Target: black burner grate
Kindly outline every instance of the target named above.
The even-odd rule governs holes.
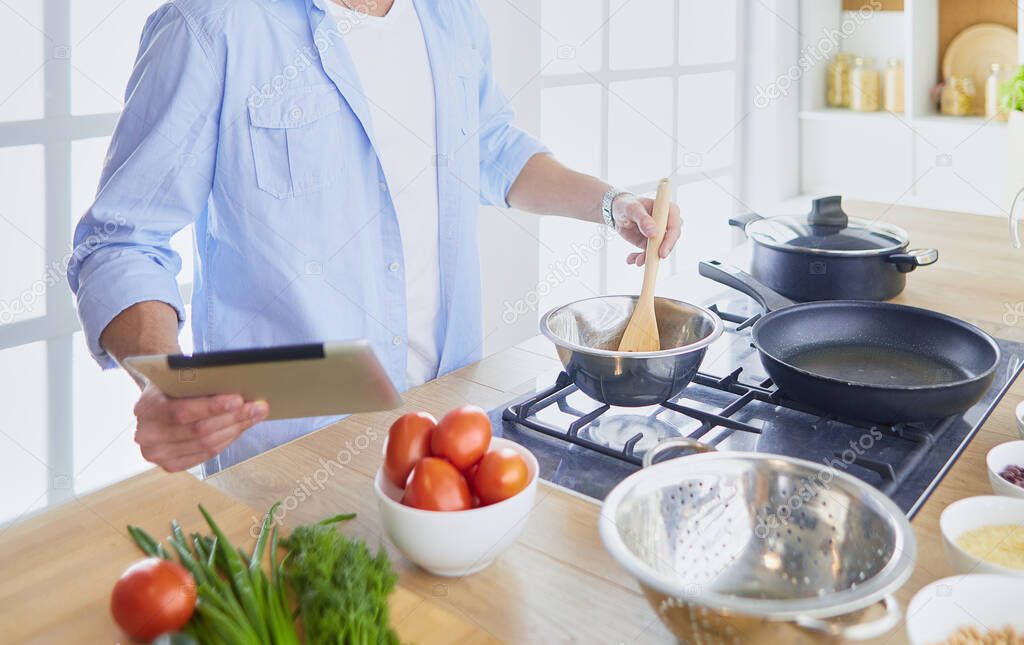
[[[681,436],[699,440],[716,428],[724,428],[709,444],[718,445],[736,431],[760,435],[762,429],[731,417],[754,400],[815,416],[814,427],[832,421],[869,431],[876,431],[888,440],[909,442],[914,445],[908,450],[902,451],[904,458],[896,464],[859,454],[848,461],[880,476],[879,488],[888,494],[893,493],[908,474],[912,472],[922,457],[957,417],[925,424],[907,424],[883,425],[833,417],[780,397],[769,379],[756,385],[743,383],[740,379],[742,368],[738,368],[722,379],[699,372],[693,380],[695,384],[736,395],[731,403],[716,413],[671,401],[660,404],[660,408],[676,412],[701,422],[699,427]],[[588,412],[575,409],[566,401],[568,395],[577,390],[568,375],[562,371],[553,386],[507,408],[504,413],[504,419],[536,431],[638,466],[643,458],[633,450],[643,436],[642,431],[635,434],[619,450],[583,437],[579,432],[611,409],[609,405],[602,405]],[[566,427],[559,427],[537,419],[537,413],[551,405],[557,406],[560,411],[578,417]],[[830,456],[841,459],[842,451],[834,450]],[[661,410],[648,414],[651,419],[657,418]]]

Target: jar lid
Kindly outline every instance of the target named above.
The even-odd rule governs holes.
[[[765,218],[751,222],[746,228],[747,235],[756,242],[775,248],[825,255],[860,256],[876,255],[899,251],[908,244],[909,238],[901,228],[886,224],[848,217],[841,207],[841,197],[834,196],[814,200],[812,211],[805,216],[780,216]]]

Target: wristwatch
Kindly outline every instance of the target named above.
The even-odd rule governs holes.
[[[603,195],[601,207],[601,212],[603,220],[608,226],[614,229],[617,227],[612,213],[614,201],[619,196],[632,194],[627,191],[617,188],[612,188]]]

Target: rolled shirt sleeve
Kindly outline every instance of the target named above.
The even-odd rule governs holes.
[[[152,300],[166,302],[176,310],[180,327],[186,317],[175,277],[181,269],[181,259],[170,247],[170,237],[205,214],[212,183],[223,78],[211,58],[209,44],[174,4],[166,4],[149,18],[143,30],[139,52],[126,92],[125,106],[113,134],[94,203],[82,217],[75,230],[74,245],[67,272],[70,287],[77,297],[78,311],[91,354],[105,368],[116,364],[99,343],[100,334],[115,316],[135,303]]]
[[[482,60],[482,68],[480,74],[480,96],[479,115],[481,127],[479,135],[480,147],[480,178],[481,204],[508,207],[508,192],[528,160],[536,154],[550,152],[541,142],[513,124],[514,112],[508,99],[500,89],[494,77],[492,61],[492,51],[487,23],[476,5],[475,0],[471,0],[475,14],[475,38],[477,50]]]

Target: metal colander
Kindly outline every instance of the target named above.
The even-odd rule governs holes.
[[[684,642],[747,642],[755,638],[786,638],[793,641],[810,635],[868,639],[889,630],[899,619],[899,609],[889,595],[910,576],[915,558],[916,544],[907,518],[886,496],[857,478],[813,462],[760,453],[714,452],[671,460],[647,467],[620,483],[605,500],[600,521],[601,537],[612,556],[636,577],[664,622]],[[646,461],[673,445],[706,446],[687,440],[667,440],[648,453]],[[881,600],[886,608],[882,619],[859,623],[866,611]]]

